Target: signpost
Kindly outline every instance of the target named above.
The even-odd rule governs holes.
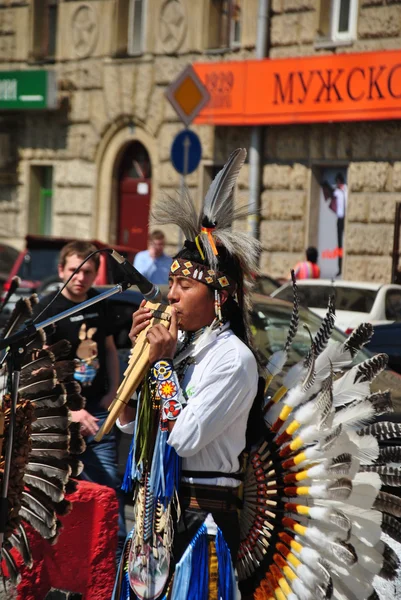
[[[173,83],[169,85],[165,93],[167,98],[170,102],[177,113],[182,122],[188,127],[202,109],[210,100],[210,94],[196,73],[191,65],[188,65]]]
[[[176,171],[185,177],[187,175],[195,171],[199,164],[202,152],[200,139],[197,134],[190,130],[185,130],[176,135],[171,148],[171,160]]]
[[[188,127],[201,110],[210,101],[210,95],[191,65],[188,65],[173,83],[166,89],[166,96],[177,113],[182,122]],[[181,196],[183,197],[185,193],[185,176],[193,172],[198,167],[201,157],[201,144],[198,136],[193,132],[187,129],[178,134],[174,139],[171,150],[171,160],[174,167],[181,176]],[[178,250],[182,246],[180,238]]]
[[[0,110],[24,110],[53,109],[57,108],[57,91],[55,74],[53,71],[41,70],[33,70],[25,71],[22,70],[18,71],[0,71]]]

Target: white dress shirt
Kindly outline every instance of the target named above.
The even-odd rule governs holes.
[[[181,387],[188,400],[188,404],[178,417],[168,439],[168,444],[174,448],[182,459],[182,469],[189,471],[211,471],[225,473],[237,473],[240,467],[239,457],[245,446],[245,436],[248,416],[257,392],[258,375],[255,357],[247,346],[227,326],[219,332],[211,336],[207,344],[195,357],[195,362],[189,366],[181,383]],[[190,482],[235,487],[241,483],[234,478],[220,477],[211,479],[191,478]],[[122,426],[117,423],[123,432],[133,433],[134,423]]]

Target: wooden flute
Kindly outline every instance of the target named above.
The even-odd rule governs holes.
[[[149,324],[144,330],[140,332],[133,347],[126,371],[125,370],[123,380],[117,391],[116,396],[108,409],[109,413],[104,423],[95,436],[95,441],[101,441],[104,435],[108,434],[111,430],[122,411],[143,379],[149,366],[149,357],[150,347],[147,338],[147,331],[153,326],[160,323],[168,328],[170,323],[171,315],[171,306],[148,301],[144,306],[152,310],[152,316]]]

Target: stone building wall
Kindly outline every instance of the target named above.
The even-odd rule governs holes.
[[[308,245],[316,245],[316,205],[313,200],[317,201],[316,190],[319,182],[314,179],[314,173],[318,167],[348,165],[348,207],[344,241],[345,256],[344,265],[344,278],[352,280],[390,281],[392,260],[391,253],[393,245],[395,206],[401,199],[401,123],[397,121],[364,123],[299,125],[282,127],[269,127],[265,129],[263,182],[262,183],[260,231],[263,249],[260,269],[274,277],[286,277],[293,266],[303,258],[305,249]],[[237,127],[224,135],[218,130],[216,134],[216,156],[224,155],[229,147],[235,147],[241,135],[244,144],[249,143],[249,131]],[[240,173],[237,205],[247,206],[249,190],[249,170],[247,164]],[[234,224],[239,229],[246,230],[246,217]]]
[[[271,39],[270,58],[303,56],[317,54],[375,51],[400,48],[401,22],[401,0],[359,0],[357,24],[357,39],[351,44],[326,45],[321,43],[318,32],[320,11],[323,3],[318,0],[272,0]]]
[[[121,131],[125,130],[124,144],[137,139],[144,140],[152,159],[152,200],[164,193],[176,193],[181,180],[170,163],[170,149],[173,138],[184,127],[164,95],[166,88],[189,63],[205,59],[208,0],[194,3],[190,0],[148,0],[144,52],[139,56],[118,58],[114,57],[117,7],[127,5],[127,0],[59,1],[58,36],[55,62],[34,63],[30,58],[32,51],[30,40],[32,4],[27,0],[5,8],[0,3],[0,69],[44,68],[57,71],[59,107],[56,111],[38,114],[18,113],[10,139],[17,157],[16,178],[7,186],[0,180],[0,238],[9,243],[21,246],[28,227],[28,209],[30,198],[30,166],[49,165],[54,169],[53,224],[52,234],[61,236],[98,237],[115,242],[115,197],[111,197],[119,155],[112,157],[110,192],[106,201],[101,200],[101,173],[107,160],[107,147]],[[256,30],[257,0],[243,0],[242,45],[233,52],[207,54],[209,60],[252,57]],[[203,164],[214,163],[213,127],[194,127],[202,140]],[[186,179],[191,193],[198,199],[203,180],[201,168]],[[170,251],[175,251],[178,241],[177,230],[167,230]],[[0,115],[0,134],[7,118]]]
[[[29,33],[33,6],[27,1],[20,0],[0,5],[0,69],[53,68],[57,73],[59,110],[41,113],[0,114],[0,240],[20,246],[29,227],[30,169],[36,165],[51,165],[54,170],[53,235],[99,238],[116,242],[116,168],[122,152],[129,142],[138,139],[146,146],[152,160],[152,200],[163,194],[175,194],[181,180],[169,162],[172,139],[183,127],[164,95],[167,86],[187,64],[198,61],[239,60],[253,57],[256,34],[258,0],[243,0],[242,45],[234,51],[214,52],[206,50],[209,0],[148,0],[144,53],[137,57],[116,57],[116,9],[124,0],[61,1],[59,5],[59,32],[55,62],[41,64],[32,62],[32,46]],[[394,204],[401,200],[401,122],[379,122],[278,126],[266,128],[260,228],[263,249],[261,270],[273,276],[283,276],[302,257],[305,247],[314,241],[316,220],[312,201],[316,183],[314,174],[317,167],[348,165],[349,198],[346,228],[344,273],[347,278],[390,281]],[[357,41],[347,45],[322,45],[318,33],[320,0],[273,0],[271,5],[270,58],[401,48],[401,1],[361,0],[359,5]],[[199,203],[207,183],[205,173],[209,166],[222,164],[236,146],[249,146],[250,128],[192,126],[202,140],[202,165],[186,179],[190,192]],[[240,175],[236,203],[247,207],[249,191],[249,170],[247,164]],[[167,230],[170,253],[175,250],[179,240],[175,227]],[[84,16],[90,26],[82,39],[79,23]],[[247,229],[246,217],[235,221],[235,228]],[[166,19],[171,29],[165,30]]]

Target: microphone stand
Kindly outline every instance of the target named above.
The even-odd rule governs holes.
[[[0,551],[3,545],[7,521],[8,513],[8,493],[13,446],[19,385],[20,380],[22,360],[26,352],[26,344],[29,340],[39,329],[43,329],[88,307],[99,302],[124,291],[133,285],[126,280],[116,286],[54,316],[36,324],[30,321],[24,329],[4,339],[0,340],[0,350],[8,349],[6,355],[9,371],[12,375],[11,403],[10,423],[9,426],[5,451],[5,461],[3,479],[1,488],[0,503]]]

